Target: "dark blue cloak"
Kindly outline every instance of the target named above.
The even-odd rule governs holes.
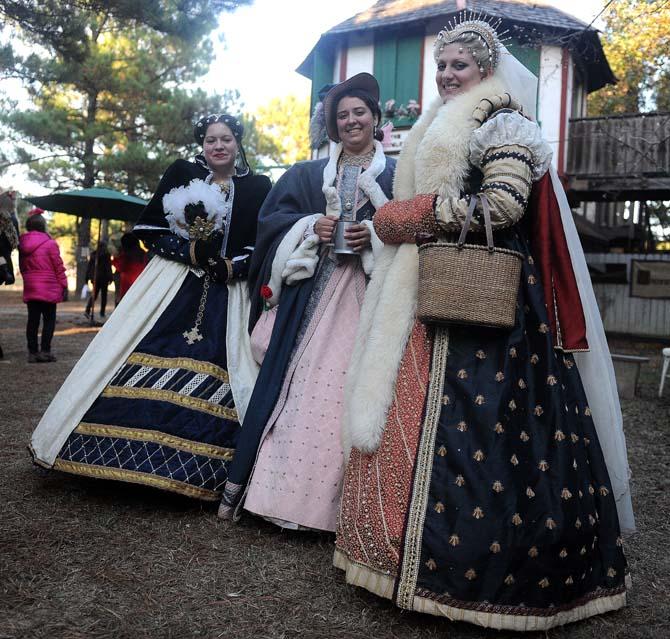
[[[264,429],[278,398],[302,320],[313,290],[315,278],[311,277],[293,286],[283,286],[271,339],[250,400],[234,459],[230,466],[228,475],[230,484],[244,485],[250,476]],[[260,211],[256,247],[250,268],[249,277],[251,303],[250,330],[254,326],[263,309],[263,301],[260,295],[260,288],[269,281],[273,260],[278,246],[289,229],[302,217],[326,211],[326,201],[322,191],[323,181],[323,171],[328,159],[298,163],[286,172],[273,188]],[[376,178],[387,198],[392,198],[392,184],[396,161],[387,157],[385,170]],[[371,207],[369,202],[364,206]]]

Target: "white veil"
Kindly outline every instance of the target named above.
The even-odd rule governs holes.
[[[575,353],[575,358],[585,391],[609,474],[616,503],[621,532],[630,533],[635,532],[635,526],[629,482],[630,475],[622,417],[612,360],[583,251],[565,192],[554,167],[549,170],[560,209],[563,228],[585,316],[589,352]],[[535,119],[538,79],[502,45],[500,60],[494,75],[501,80],[512,96],[523,105],[525,114]]]
[[[609,474],[616,503],[621,530],[627,534],[636,531],[629,483],[630,473],[622,416],[612,360],[584,255],[569,204],[556,170],[551,166],[550,174],[561,212],[561,218],[585,316],[589,352],[575,353],[575,359],[583,384]]]
[[[535,122],[536,118],[537,89],[538,87],[538,78],[510,53],[504,45],[500,45],[500,58],[496,69],[494,75],[502,81],[512,96],[523,105],[524,114],[531,117]]]

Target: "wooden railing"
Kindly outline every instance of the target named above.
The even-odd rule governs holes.
[[[670,113],[656,113],[570,119],[567,172],[573,189],[607,191],[663,190],[670,189]]]

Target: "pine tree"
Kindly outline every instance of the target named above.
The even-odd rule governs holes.
[[[205,73],[211,60],[211,43],[205,36],[215,27],[218,13],[245,4],[249,0],[137,0],[13,1],[0,0],[0,15],[12,29],[12,41],[0,47],[0,74],[22,81],[33,107],[21,110],[8,94],[2,97],[2,121],[14,151],[3,164],[24,163],[30,167],[30,177],[51,188],[84,187],[105,184],[145,196],[155,187],[161,172],[172,159],[185,153],[191,139],[193,119],[207,111],[236,110],[237,93],[209,96],[201,90],[190,91],[183,88]],[[82,219],[78,226],[78,246],[87,248],[90,242],[90,221]],[[78,289],[83,285],[83,254],[78,257]]]

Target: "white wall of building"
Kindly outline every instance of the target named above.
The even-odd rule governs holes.
[[[347,78],[362,72],[367,72],[372,74],[374,69],[374,48],[372,36],[368,34],[350,36],[348,52],[347,51],[346,78]]]
[[[553,159],[554,166],[558,169],[558,145],[560,134],[560,119],[562,72],[561,62],[562,58],[562,49],[557,46],[542,46],[540,64],[538,118],[544,139],[550,144],[554,152]]]
[[[331,80],[332,83],[339,83],[340,71],[342,64],[344,52],[347,47],[340,47],[337,51],[333,68],[333,74]]]

